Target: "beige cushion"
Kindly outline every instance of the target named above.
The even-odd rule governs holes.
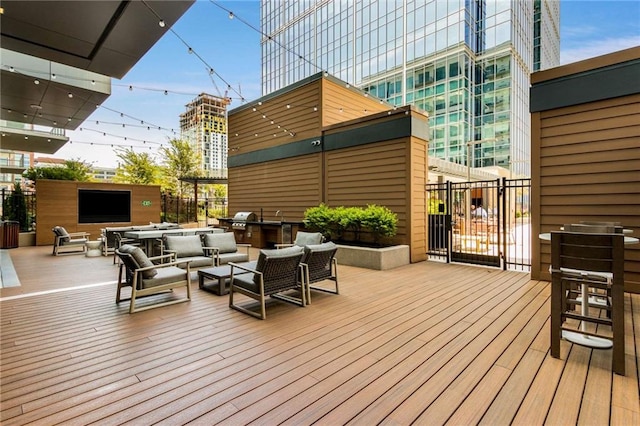
[[[336,249],[338,247],[332,242],[328,242],[320,244],[312,245],[308,245],[304,247],[305,254],[301,262],[305,263],[310,256],[312,252],[316,252],[331,251]]]
[[[66,242],[70,241],[70,237],[69,234],[65,228],[61,226],[56,226],[52,229],[57,236],[61,237],[60,240],[62,242]]]
[[[322,243],[323,237],[321,233],[315,233],[317,232],[312,233],[300,231],[296,233],[295,244],[299,246],[313,245],[317,245]]]
[[[119,251],[130,254],[140,268],[144,268],[149,267],[154,265],[145,254],[140,247],[125,244],[120,247]],[[158,271],[154,268],[142,272],[143,278],[152,278],[157,275]]]
[[[165,235],[164,242],[166,250],[175,252],[177,258],[200,256],[205,256],[200,238],[198,235],[176,236]]]
[[[215,233],[203,234],[204,246],[209,247],[215,247],[219,249],[219,253],[232,253],[237,251],[237,245],[235,240],[235,236],[233,232],[225,232],[221,233]]]

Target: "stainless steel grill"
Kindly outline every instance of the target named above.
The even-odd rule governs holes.
[[[233,218],[232,229],[243,230],[246,228],[246,223],[252,221],[256,221],[257,219],[256,215],[252,212],[237,212]]]

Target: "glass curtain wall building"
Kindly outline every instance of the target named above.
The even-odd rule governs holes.
[[[559,65],[559,2],[543,0],[317,0],[297,1],[263,0],[261,17],[262,43],[262,94],[266,95],[320,71],[325,71],[395,105],[412,104],[429,113],[431,128],[430,155],[466,166],[469,153],[471,167],[502,166],[519,175],[530,175],[529,73]]]

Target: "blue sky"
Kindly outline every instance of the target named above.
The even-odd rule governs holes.
[[[233,100],[230,109],[241,105],[238,92],[248,101],[261,97],[260,34],[240,20],[245,21],[259,29],[260,5],[259,0],[221,1],[198,0],[186,13],[131,70],[122,80],[112,79],[112,96],[77,131],[67,133],[72,141],[52,156],[59,158],[80,159],[96,166],[115,167],[118,162],[113,147],[133,145],[136,152],[148,152],[154,156],[160,144],[179,136],[179,114],[185,112],[185,105],[202,92],[223,96],[229,85],[234,88],[227,93]],[[561,65],[640,45],[640,0],[561,0]],[[228,13],[216,4],[234,12],[236,19],[229,19]],[[215,70],[213,81],[208,70],[209,66]],[[196,54],[190,54],[182,38]]]

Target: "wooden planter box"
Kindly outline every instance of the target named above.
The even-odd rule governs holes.
[[[410,262],[410,247],[407,245],[399,245],[382,248],[374,248],[345,245],[338,245],[338,250],[336,256],[339,264],[377,270],[386,270],[409,264]]]

